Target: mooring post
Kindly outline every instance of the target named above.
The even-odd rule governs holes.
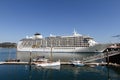
[[[32,52],[30,50],[30,54],[29,65],[31,65],[31,54]]]
[[[108,49],[106,50],[107,52],[107,65],[109,65],[109,58],[108,53]]]

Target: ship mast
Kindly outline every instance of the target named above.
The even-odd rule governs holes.
[[[73,35],[75,36],[77,33],[75,29],[74,30]]]
[[[52,52],[52,40],[50,40],[51,42],[50,52],[50,56],[51,62],[53,57]]]

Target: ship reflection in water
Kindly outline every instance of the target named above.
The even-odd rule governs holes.
[[[98,53],[52,53],[52,59],[56,61],[56,60],[60,59],[62,61],[69,61],[75,59],[82,59],[86,57],[91,56],[95,54],[100,54]],[[30,57],[30,52],[25,51],[27,52],[24,51],[18,51],[17,54],[17,59],[20,59],[22,61],[29,61]],[[35,52],[31,52],[31,58],[33,59],[37,57],[38,56],[45,56],[45,58],[50,59],[51,55],[50,53],[45,53]]]

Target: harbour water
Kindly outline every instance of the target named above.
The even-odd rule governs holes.
[[[61,65],[61,67],[53,69],[49,69],[45,68],[37,67],[33,65],[29,66],[31,65],[0,65],[0,80],[120,80],[120,67],[114,67],[108,66],[110,67],[104,66],[89,67],[87,66],[81,67],[77,67],[70,65]],[[0,48],[0,61],[4,61],[4,60],[12,58],[12,59],[16,58],[17,54],[16,56],[16,49],[10,49]]]

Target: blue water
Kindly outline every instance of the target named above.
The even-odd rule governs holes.
[[[37,67],[33,65],[32,66],[26,65],[0,65],[0,80],[120,80],[120,67],[108,67],[104,66],[90,67],[77,67],[70,65],[62,65],[60,68],[56,69],[47,69],[39,67]],[[0,49],[0,61],[2,61],[9,58],[16,58],[16,49]]]
[[[8,49],[10,48],[0,48],[0,61],[4,61],[8,59],[15,59],[16,57],[16,49],[14,48],[10,49],[12,48]]]

